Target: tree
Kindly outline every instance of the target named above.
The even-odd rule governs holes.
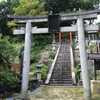
[[[1,34],[6,35],[11,34],[11,31],[7,24],[8,22],[7,15],[9,14],[13,14],[13,7],[17,5],[18,4],[18,0],[7,0],[7,2],[4,1],[0,3],[0,22],[3,22],[1,23],[0,24],[0,33],[3,33]],[[16,2],[15,3],[15,1],[16,1]]]
[[[79,7],[82,9],[88,10],[95,9],[95,5],[98,5],[99,4],[99,0],[79,0],[80,2],[79,3]]]
[[[47,14],[47,11],[50,11],[48,12],[52,11],[53,13],[66,12],[75,11],[79,10],[79,8],[83,9],[84,10],[94,9],[95,7],[94,5],[98,6],[97,5],[99,1],[100,0],[20,0],[19,2],[19,6],[18,4],[15,8],[14,6],[15,15],[42,15]]]
[[[11,44],[10,40],[9,42],[9,37],[8,36],[4,37],[5,36],[0,35],[0,93],[3,92],[1,93],[5,93],[5,90],[7,92],[9,88],[11,92],[12,87],[13,88],[16,88],[18,86],[19,78],[17,74],[15,72],[11,71],[11,64],[15,62],[16,61],[14,61],[17,55],[17,51],[14,46],[15,45]]]
[[[3,22],[1,23],[0,24],[0,33],[2,33],[4,35],[8,33],[9,33],[9,28],[7,26],[7,16],[6,16],[8,12],[8,8],[6,2],[2,2],[0,5],[0,22]]]
[[[4,67],[9,67],[12,62],[14,62],[14,59],[17,53],[16,49],[14,47],[9,41],[9,37],[5,37],[1,35],[0,36],[0,66],[4,66],[2,67],[6,66]]]
[[[16,15],[35,15],[33,16],[38,15],[44,15],[46,13],[44,7],[44,2],[41,0],[20,0],[20,2],[18,6],[14,8],[15,14]]]
[[[94,5],[97,5],[99,1],[100,0],[45,0],[46,4],[46,8],[48,8],[48,10],[54,12],[52,13],[66,12],[75,11],[80,9],[78,8],[85,10],[94,9],[95,8]]]

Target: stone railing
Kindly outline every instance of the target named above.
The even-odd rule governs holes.
[[[45,84],[49,84],[50,79],[55,65],[57,59],[60,49],[61,45],[59,43],[59,46],[57,50],[57,52],[51,66],[48,73],[47,78],[45,82]]]

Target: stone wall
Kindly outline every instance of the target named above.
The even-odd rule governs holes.
[[[91,85],[92,93],[95,95],[100,95],[100,80],[91,80]]]

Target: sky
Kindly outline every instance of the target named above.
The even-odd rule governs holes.
[[[96,23],[100,22],[100,15],[98,15],[96,22]]]
[[[0,2],[2,1],[4,0],[0,0]]]
[[[0,0],[0,2],[3,1],[7,1],[5,0]]]

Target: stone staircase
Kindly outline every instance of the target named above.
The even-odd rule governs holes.
[[[69,85],[67,86],[72,85],[72,82],[71,69],[70,54],[70,48],[69,43],[65,42],[64,42],[62,43],[61,44],[61,45],[57,60],[53,70],[53,72],[51,76],[51,78],[49,84],[52,85]]]

